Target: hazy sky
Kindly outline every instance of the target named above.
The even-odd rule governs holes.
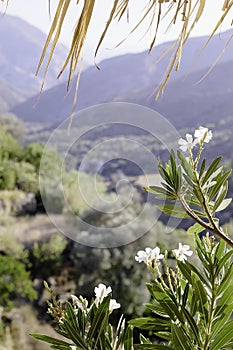
[[[133,5],[130,12],[130,24],[128,24],[125,17],[120,23],[112,26],[111,32],[106,39],[103,44],[98,57],[100,59],[128,52],[136,52],[145,50],[149,44],[151,35],[144,36],[146,29],[146,25],[128,38],[126,42],[119,47],[115,49],[116,45],[127,36],[134,24],[133,19],[139,19],[142,12],[143,7],[147,1],[137,0],[131,0]],[[7,13],[19,16],[47,33],[51,23],[48,12],[48,0],[10,0]],[[105,5],[113,2],[109,0],[98,0],[98,4],[95,9],[95,19],[90,30],[87,42],[84,60],[89,61],[93,58],[93,53],[98,39],[108,17],[110,6]],[[208,34],[212,31],[216,22],[219,17],[221,6],[224,1],[214,0],[207,0],[208,15],[204,17],[193,33],[193,35],[198,36]],[[78,7],[75,0],[73,0],[67,19],[66,25],[63,30],[61,41],[68,45],[72,37],[72,32],[79,14]],[[163,22],[157,42],[158,43],[176,38],[178,30],[173,29],[164,35],[168,21]],[[221,32],[230,28],[231,17],[221,25]],[[51,11],[53,16],[58,0],[51,0]],[[4,6],[0,3],[0,9],[4,11]]]

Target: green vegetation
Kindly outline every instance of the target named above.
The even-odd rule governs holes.
[[[32,282],[29,278],[29,273],[30,272],[26,271],[25,262],[21,262],[13,256],[7,254],[5,255],[0,255],[0,305],[6,309],[6,310],[11,308],[15,305],[17,298],[27,298],[30,300],[36,299],[37,295],[36,291],[32,288]]]

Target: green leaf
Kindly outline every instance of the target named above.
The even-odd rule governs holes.
[[[73,345],[70,343],[68,343],[62,340],[57,339],[55,338],[40,334],[31,333],[30,336],[34,337],[33,338],[41,340],[50,344],[52,344],[56,346],[62,346],[70,349],[70,345]]]
[[[159,338],[167,340],[169,342],[172,338],[171,332],[155,332],[155,335]]]
[[[222,310],[221,315],[215,318],[215,319],[213,323],[212,330],[211,334],[213,338],[214,338],[217,333],[218,333],[221,328],[225,326],[226,323],[229,319],[232,314],[232,305],[231,305],[224,307],[224,310]]]
[[[137,318],[129,321],[129,324],[135,327],[142,329],[156,331],[166,331],[170,329],[171,322],[167,319],[166,320],[158,318],[148,317],[140,317],[142,318]]]
[[[179,327],[175,324],[173,322],[172,327],[172,337],[175,347],[176,347],[181,350],[190,350],[190,348],[189,341],[185,332]]]
[[[50,348],[58,350],[58,349],[61,350],[67,350],[69,349],[65,346],[61,345],[57,346],[59,345],[50,345]],[[80,350],[81,349],[77,347],[76,350]],[[69,348],[70,350],[70,347]]]
[[[228,191],[228,182],[226,182],[224,186],[221,187],[217,196],[212,210],[213,212],[213,214],[220,205],[226,196]]]
[[[227,268],[225,275],[220,284],[217,290],[217,294],[219,295],[227,289],[232,282],[233,280],[233,266],[232,264],[228,270]],[[232,286],[232,293],[233,291],[233,284]]]
[[[193,334],[195,338],[197,343],[200,345],[201,345],[201,340],[200,340],[198,327],[194,319],[187,309],[185,309],[182,305],[182,311],[184,314],[186,319],[189,324],[192,331],[192,335]]]
[[[193,224],[195,225],[190,226],[188,230],[187,231],[188,234],[198,234],[206,229],[198,223]]]
[[[186,283],[182,297],[182,306],[185,307],[188,299],[189,291],[189,283]]]
[[[205,174],[204,177],[201,178],[201,185],[204,185],[209,178],[214,172],[217,168],[217,167],[219,164],[222,158],[223,157],[217,157],[211,164]]]
[[[200,280],[197,280],[195,284],[194,283],[194,288],[197,294],[198,299],[199,303],[199,310],[203,316],[203,318],[205,322],[206,325],[208,320],[207,313],[208,308],[207,301],[208,301],[207,297],[206,292]]]
[[[201,164],[199,173],[199,177],[201,178],[204,172],[206,164],[206,159],[204,158]]]
[[[233,340],[233,319],[226,324],[224,326],[221,330],[217,335],[215,339],[212,344],[211,344],[209,349],[212,350],[218,350],[222,348],[222,347],[226,345]]]
[[[232,198],[226,198],[228,199],[224,199],[219,206],[218,205],[216,209],[213,208],[213,211],[218,212],[222,211],[228,207],[232,201]]]
[[[174,200],[176,199],[176,195],[171,191],[166,190],[161,187],[155,186],[151,186],[143,188],[148,192],[153,194],[159,199],[169,199]]]
[[[220,299],[219,300],[217,306],[215,310],[215,317],[218,316],[222,317],[221,316],[221,315],[224,311],[229,305],[232,306],[233,302],[233,294],[232,292],[233,286],[231,283],[224,292]]]
[[[177,318],[182,322],[184,321],[182,315],[179,310],[176,304],[177,302],[173,295],[170,292],[170,290],[164,290],[157,284],[153,284],[151,293],[154,298],[158,301],[160,305],[164,310],[170,317],[172,320],[176,320]]]
[[[73,310],[72,305],[68,302],[66,302],[66,316],[68,316],[68,317],[67,321],[71,323],[72,327],[78,331],[79,331],[79,326],[77,322],[76,316]]]
[[[226,243],[225,241],[221,239],[217,245],[216,250],[214,256],[216,262],[219,262],[221,258],[222,258],[225,253],[226,247]]]
[[[165,181],[168,185],[169,184],[172,189],[174,189],[173,184],[168,173],[163,167],[163,165],[161,161],[159,160],[158,166],[158,170],[161,176]]]
[[[107,324],[107,320],[109,316],[109,305],[111,297],[111,295],[107,295],[109,296],[105,297],[101,304],[98,307],[96,311],[90,328],[87,335],[87,339],[89,340],[93,338],[99,337],[100,331],[100,330],[104,331],[103,329],[103,325],[106,329]]]
[[[141,333],[139,337],[140,339],[140,343],[143,344],[151,344],[151,341],[143,335]]]
[[[80,336],[79,332],[74,328],[73,327],[70,323],[70,322],[65,319],[64,320],[64,327],[67,332],[67,333],[70,337],[70,338],[76,345],[82,349],[87,349],[87,348],[83,340],[82,336]]]
[[[124,340],[124,350],[132,350],[134,349],[133,344],[133,328],[132,326],[128,326],[125,333]]]
[[[217,194],[220,189],[224,184],[227,180],[227,179],[231,173],[231,170],[228,170],[225,174],[221,175],[219,175],[216,179],[216,185],[212,187],[208,195],[209,199],[210,202]]]
[[[116,333],[115,331],[116,336],[113,349],[118,349],[123,342],[125,333],[125,320],[122,315],[120,318],[119,322],[118,323]],[[116,346],[115,344],[116,342]]]
[[[149,303],[145,304],[146,307],[154,313],[159,316],[163,318],[169,318],[169,316],[165,313],[163,308],[162,308],[160,304],[155,301],[152,302],[154,303]]]
[[[220,272],[224,265],[226,264],[233,254],[233,249],[232,249],[226,253],[220,260],[217,267],[216,271],[216,275]]]
[[[186,158],[183,154],[183,153],[178,150],[177,152],[178,156],[180,162],[182,167],[187,175],[192,181],[192,183],[193,181],[195,185],[196,183],[196,179],[197,181],[195,174],[195,173],[192,167],[189,163]]]
[[[174,350],[174,348],[166,345],[158,344],[135,344],[136,349],[151,350]]]
[[[165,204],[163,205],[158,205],[157,207],[163,212],[170,216],[181,218],[190,218],[190,216],[185,212],[183,208],[172,204]]]

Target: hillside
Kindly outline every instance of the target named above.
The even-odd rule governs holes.
[[[4,15],[4,17],[0,11],[0,30],[1,34],[0,47],[0,75],[1,87],[0,112],[3,112],[7,110],[17,103],[21,102],[34,95],[39,93],[42,80],[41,75],[39,78],[35,77],[36,68],[46,39],[46,34],[24,21],[14,16]],[[59,45],[56,50],[56,54],[54,58],[46,80],[46,87],[49,88],[57,84],[56,77],[62,64],[64,61],[67,49],[64,45]]]
[[[190,94],[198,92],[202,85],[198,85],[194,88],[192,83],[199,80],[220,53],[231,33],[231,30],[220,35],[216,35],[206,49],[199,60],[193,65],[194,60],[203,45],[208,37],[193,38],[189,40],[183,54],[181,70],[177,73],[173,73],[168,87],[165,91],[164,97],[157,103],[153,102],[154,90],[155,86],[161,79],[168,61],[168,57],[155,64],[156,61],[161,54],[171,43],[162,44],[156,47],[150,55],[146,53],[133,54],[129,54],[105,60],[99,64],[101,69],[99,72],[95,67],[91,67],[83,72],[80,83],[77,109],[80,110],[89,106],[110,101],[133,101],[148,106],[152,107],[157,110],[163,111],[168,102],[171,97],[171,89],[177,97],[176,82],[179,87],[179,96],[185,99],[188,105]],[[44,92],[36,108],[33,108],[35,98],[30,99],[14,108],[12,111],[26,121],[55,123],[65,119],[69,116],[72,108],[74,89],[66,96],[66,83],[62,83],[51,89]],[[233,42],[219,62],[222,67],[233,60]],[[219,89],[224,89],[225,82],[219,73],[220,82],[218,81]],[[182,82],[183,77],[189,72],[188,78],[182,87]],[[199,108],[196,113],[202,114],[202,110]],[[190,81],[192,73],[194,75],[194,79]],[[183,113],[179,118],[183,119],[185,115]],[[168,112],[167,116],[171,118]]]

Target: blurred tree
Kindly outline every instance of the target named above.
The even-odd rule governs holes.
[[[36,291],[32,288],[32,282],[29,277],[29,272],[26,271],[26,267],[24,263],[11,255],[5,254],[0,254],[0,305],[4,307],[5,309],[9,309],[13,307],[19,297],[24,298],[28,298],[31,300],[36,299],[37,295]]]
[[[24,143],[26,134],[26,129],[25,125],[15,114],[11,113],[0,114],[0,125],[4,127],[7,133],[8,133],[21,145]]]
[[[2,160],[4,161],[0,162],[0,190],[14,190],[16,183],[16,174],[14,166],[14,162],[7,160]]]
[[[23,160],[28,163],[32,164],[35,168],[37,174],[39,174],[40,164],[43,152],[45,148],[45,145],[41,143],[37,142],[36,142],[28,145],[24,148],[22,156],[22,160]]]
[[[15,160],[19,160],[21,156],[22,150],[22,148],[18,141],[6,130],[6,126],[1,126],[0,129],[0,161],[5,160],[10,160],[8,159]]]

